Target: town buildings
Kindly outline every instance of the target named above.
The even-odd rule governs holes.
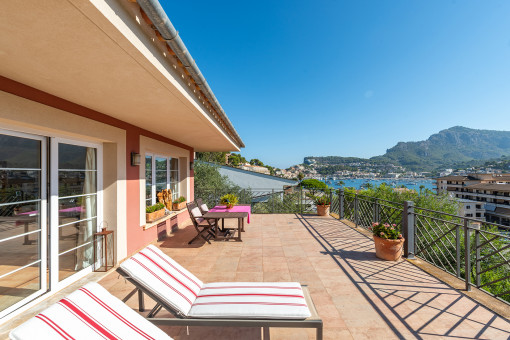
[[[184,196],[188,201],[194,199],[193,163],[195,151],[239,151],[243,143],[157,1],[139,1],[144,7],[127,0],[50,0],[46,1],[4,1],[0,15],[0,219],[0,323],[91,272],[102,263],[93,261],[93,235],[103,227],[114,231],[115,261],[120,261],[190,219],[187,211],[172,212],[156,223],[146,223],[145,207],[156,202],[156,193],[162,189],[171,189],[173,198]]]
[[[510,174],[469,174],[465,175],[453,175],[442,177],[436,179],[437,193],[446,193],[458,199],[461,205],[460,212],[461,216],[485,219],[487,221],[504,225],[510,225]]]

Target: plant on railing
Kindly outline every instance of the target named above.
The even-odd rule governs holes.
[[[220,200],[220,203],[228,208],[232,208],[238,203],[239,199],[236,195],[232,194],[227,194],[223,196],[222,196]]]
[[[401,233],[399,229],[396,224],[391,224],[387,223],[383,224],[378,222],[374,222],[370,228],[369,226],[369,230],[374,234],[372,235],[385,239],[389,239],[394,240],[403,238]]]

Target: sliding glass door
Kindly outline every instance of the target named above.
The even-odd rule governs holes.
[[[102,150],[100,145],[0,130],[0,319],[14,310],[50,290],[57,290],[92,271],[93,263],[93,236],[102,220],[102,178],[101,174]],[[47,202],[47,188],[50,192],[49,209]]]
[[[0,318],[43,293],[47,290],[47,267],[46,178],[46,139],[42,137],[0,130]]]
[[[99,146],[86,143],[79,143],[72,141],[66,141],[54,138],[52,142],[51,151],[52,156],[51,195],[51,208],[52,270],[52,285],[61,286],[60,282],[65,281],[72,276],[86,274],[92,270],[93,260],[93,234],[97,232],[101,214],[100,194],[101,178],[98,174],[101,156],[101,150]]]

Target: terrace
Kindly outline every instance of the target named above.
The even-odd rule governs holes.
[[[163,251],[206,282],[223,281],[298,281],[309,286],[315,305],[324,323],[324,339],[375,338],[391,339],[395,338],[418,339],[438,337],[453,338],[508,339],[510,335],[510,322],[456,289],[444,283],[408,261],[394,262],[381,261],[375,257],[372,240],[362,231],[330,216],[323,217],[294,214],[254,214],[241,242],[222,242],[186,244],[195,234],[191,225],[178,230],[165,240],[157,244]],[[190,327],[188,336],[186,327],[169,327],[164,330],[175,339],[246,339],[258,339],[270,337],[274,339],[315,339],[313,329],[276,329],[201,327]],[[118,298],[125,298],[133,290],[133,286],[113,272],[98,281]],[[0,328],[0,336],[6,336],[9,329],[22,322],[24,318],[19,318]],[[59,297],[54,297],[23,315],[34,314]],[[137,309],[137,298],[136,293],[125,302],[133,308]],[[146,307],[153,307],[153,302],[146,297]]]

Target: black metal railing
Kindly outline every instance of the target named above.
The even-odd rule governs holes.
[[[397,224],[406,240],[404,244],[404,255],[409,258],[416,256],[449,273],[465,281],[467,291],[473,286],[482,289],[502,301],[510,304],[510,227],[415,206],[411,201],[400,203],[354,193],[348,193],[340,189],[337,195],[338,204],[331,212],[337,214],[340,219],[346,219],[363,228],[369,228],[373,222]]]

